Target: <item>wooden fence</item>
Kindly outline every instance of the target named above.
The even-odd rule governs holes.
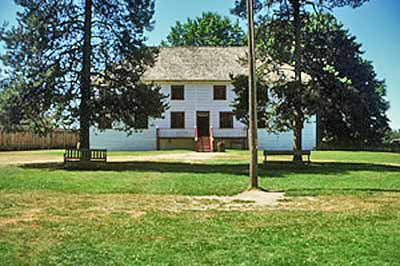
[[[69,147],[75,147],[79,141],[79,132],[58,130],[47,134],[48,135],[42,136],[29,132],[11,132],[13,133],[0,132],[0,150],[21,150],[44,149],[61,149]]]

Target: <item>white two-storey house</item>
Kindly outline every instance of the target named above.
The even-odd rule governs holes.
[[[154,66],[146,71],[142,81],[151,82],[160,86],[164,94],[168,96],[169,109],[165,112],[162,119],[156,119],[149,122],[148,128],[128,136],[123,132],[107,129],[101,132],[95,129],[91,129],[91,148],[104,148],[110,150],[146,150],[169,149],[191,149],[199,151],[212,151],[219,142],[224,142],[227,148],[238,148],[243,149],[247,148],[248,131],[245,125],[235,119],[231,106],[235,96],[230,75],[246,74],[247,70],[238,59],[246,57],[246,48],[242,47],[178,47],[176,48],[160,48],[160,53]],[[258,144],[260,149],[283,149],[288,150],[292,148],[292,131],[279,134],[269,134],[263,129],[258,130]],[[305,149],[312,149],[315,144],[315,123],[310,123],[305,126],[303,133],[303,144]]]

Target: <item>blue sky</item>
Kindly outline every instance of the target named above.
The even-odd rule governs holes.
[[[334,12],[338,19],[344,24],[363,46],[365,53],[365,58],[372,61],[380,78],[386,79],[388,96],[387,97],[391,104],[391,108],[389,111],[389,117],[392,121],[391,126],[396,129],[400,129],[400,0],[371,0],[359,9],[344,8],[336,9]],[[190,17],[200,16],[203,11],[215,11],[224,15],[229,15],[229,9],[233,7],[234,0],[156,0],[155,28],[149,35],[148,43],[152,45],[157,45],[164,39],[168,33],[170,28],[177,20],[183,21]],[[1,0],[0,5],[0,21],[15,21],[16,6],[14,4],[13,0]]]

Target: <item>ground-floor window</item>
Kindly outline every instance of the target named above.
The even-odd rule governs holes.
[[[233,128],[233,120],[234,114],[231,112],[220,112],[220,128]]]
[[[143,114],[135,114],[136,128],[139,129],[148,129],[148,116]]]
[[[185,128],[185,113],[183,112],[171,112],[171,123],[170,127],[173,128]]]
[[[110,114],[102,114],[101,117],[99,124],[99,129],[103,130],[108,129],[112,129],[112,122],[113,122]]]

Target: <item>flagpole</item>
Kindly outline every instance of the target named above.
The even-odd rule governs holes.
[[[251,188],[258,188],[257,166],[258,162],[257,153],[257,111],[256,104],[257,106],[256,97],[256,79],[255,74],[256,70],[255,61],[255,55],[254,32],[254,19],[253,0],[247,0],[247,7],[248,29],[248,54],[249,76],[249,142],[249,148],[251,157],[250,162],[249,170],[250,184]]]

